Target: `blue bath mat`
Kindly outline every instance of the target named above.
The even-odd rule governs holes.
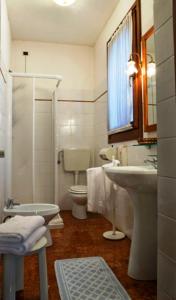
[[[125,290],[115,276],[103,258],[99,257],[90,257],[88,258],[82,258],[59,260],[55,261],[55,267],[56,275],[60,293],[61,300],[112,300],[110,299],[119,300],[129,300],[131,299]]]

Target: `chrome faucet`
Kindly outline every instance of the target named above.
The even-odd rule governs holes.
[[[9,198],[5,201],[5,205],[7,209],[11,209],[16,205],[21,205],[19,203],[15,203],[14,200],[15,199],[11,199]]]
[[[11,199],[8,198],[5,203],[6,208],[8,209],[11,208],[9,209],[13,208],[13,205],[14,201],[15,200]]]
[[[157,169],[157,156],[151,156],[151,159],[146,159],[145,158],[144,163],[148,164],[152,166],[156,169]]]

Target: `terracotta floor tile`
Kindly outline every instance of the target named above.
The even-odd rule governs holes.
[[[78,220],[72,217],[71,212],[62,212],[61,215],[63,217],[65,226],[64,229],[58,230],[52,230],[53,246],[48,248],[47,249],[48,276],[49,282],[49,300],[58,300],[60,299],[54,271],[54,261],[58,259],[81,257],[98,256],[102,256],[112,269],[133,300],[156,300],[156,281],[137,281],[130,278],[127,274],[128,261],[130,246],[130,240],[126,238],[120,241],[112,241],[106,240],[102,237],[102,233],[107,230],[110,230],[111,224],[106,219],[99,215],[95,214],[89,214],[88,220]],[[36,256],[25,257],[25,290],[17,295],[17,300],[39,300],[38,264]]]

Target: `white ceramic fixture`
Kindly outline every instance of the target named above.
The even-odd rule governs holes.
[[[129,262],[128,271],[128,275],[134,279],[143,280],[152,280],[156,279],[157,263],[157,170],[151,167],[141,166],[132,166],[114,167],[106,165],[105,164],[104,168],[107,175],[113,182],[119,185],[127,190],[132,201],[134,213],[134,221],[132,239]]]
[[[47,246],[51,246],[52,244],[52,240],[50,232],[50,228],[48,224],[59,212],[60,210],[58,206],[58,205],[53,204],[37,203],[28,203],[30,204],[25,204],[15,205],[11,208],[4,208],[4,212],[5,216],[9,216],[22,215],[24,216],[37,215],[43,216],[45,220],[45,224],[47,227],[47,231],[45,235],[48,241]],[[60,227],[63,227],[63,223],[61,224],[62,226]],[[62,223],[62,219],[60,217],[61,221]]]
[[[76,0],[54,0],[55,3],[61,6],[69,6],[73,4]]]
[[[67,172],[73,172],[74,176],[74,186],[71,186],[68,190],[70,197],[71,195],[72,201],[72,214],[75,218],[80,219],[86,219],[87,217],[87,186],[81,185],[79,185],[79,175],[80,171],[85,172],[88,167],[89,169],[90,163],[91,153],[90,149],[69,148],[71,149],[64,149],[63,151],[64,165],[64,170]]]
[[[60,210],[58,206],[53,204],[37,203],[33,203],[29,204],[26,204],[14,205],[13,208],[4,208],[4,213],[7,215],[14,216],[18,214],[21,215],[25,216],[34,215],[40,215],[44,217],[45,219],[45,221],[48,225],[48,223],[54,216],[58,214]]]
[[[107,231],[103,233],[103,237],[110,240],[120,240],[124,238],[125,238],[125,234],[123,232],[119,231],[116,230],[115,220],[116,216],[116,211],[115,200],[115,196],[112,196],[112,224],[113,226],[111,231]],[[113,162],[108,164],[102,165],[103,169],[111,166],[119,166],[120,162],[117,160],[113,160]],[[115,192],[118,188],[119,187],[115,184],[113,184],[113,192]]]

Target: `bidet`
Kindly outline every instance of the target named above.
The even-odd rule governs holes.
[[[52,240],[50,232],[50,226],[48,223],[58,214],[60,210],[59,206],[54,204],[38,203],[29,203],[27,204],[13,205],[13,207],[11,208],[4,207],[4,213],[6,217],[9,216],[21,215],[25,216],[40,215],[44,217],[46,226],[47,226],[47,230],[46,237],[48,242],[47,246],[51,246],[52,244]],[[60,217],[60,222],[59,227],[62,228],[63,226],[63,221]]]

